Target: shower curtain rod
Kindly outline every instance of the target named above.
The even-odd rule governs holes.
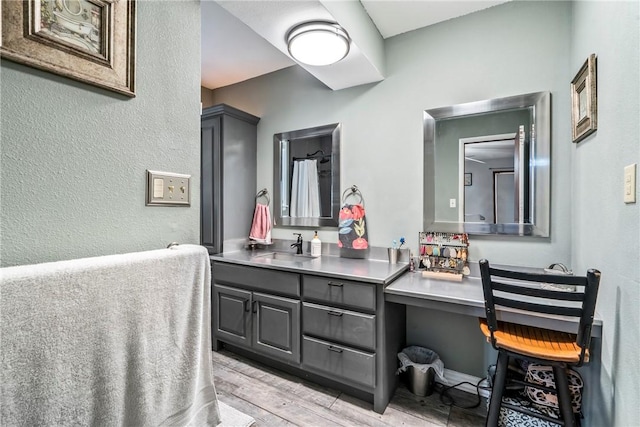
[[[331,155],[315,155],[313,156],[297,157],[293,157],[293,161],[301,160],[314,159],[318,159],[331,158]]]
[[[318,150],[313,153],[309,154],[308,154],[304,157],[293,157],[293,161],[299,160],[316,159],[320,159],[331,158],[331,154],[325,154],[323,150]]]

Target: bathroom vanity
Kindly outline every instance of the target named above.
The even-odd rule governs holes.
[[[408,267],[407,263],[390,264],[386,261],[345,259],[333,255],[314,258],[269,252],[237,251],[212,256],[213,299],[212,304],[212,334],[214,351],[220,349],[222,345],[273,366],[338,389],[372,402],[376,412],[383,413],[396,387],[397,353],[403,348],[405,336],[405,306],[385,301],[383,293],[386,286],[400,276]]]

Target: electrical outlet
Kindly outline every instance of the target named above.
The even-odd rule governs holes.
[[[455,198],[451,198],[450,201],[450,208],[455,208],[456,206],[456,200]]]
[[[636,173],[637,165],[635,164],[625,166],[624,171],[624,203],[636,203]]]
[[[169,206],[190,206],[190,175],[147,170],[146,205]]]

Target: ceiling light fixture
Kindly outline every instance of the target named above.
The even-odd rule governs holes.
[[[287,35],[286,39],[290,55],[297,61],[308,65],[319,66],[334,64],[345,58],[349,51],[350,47],[350,39],[348,34],[342,27],[335,23],[320,21],[313,21],[300,24],[293,28]]]

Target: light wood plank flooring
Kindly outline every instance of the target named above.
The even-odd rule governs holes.
[[[212,352],[214,369],[215,384],[219,400],[253,417],[256,421],[255,427],[276,426],[428,426],[466,427],[484,426],[486,413],[484,400],[478,409],[464,409],[442,403],[439,395],[435,393],[428,397],[419,397],[414,395],[402,384],[398,389],[383,415],[373,412],[372,404],[347,395],[339,391],[320,386],[284,372],[271,368],[225,350],[218,352]],[[460,406],[469,406],[476,402],[476,396],[453,389],[452,395]]]

